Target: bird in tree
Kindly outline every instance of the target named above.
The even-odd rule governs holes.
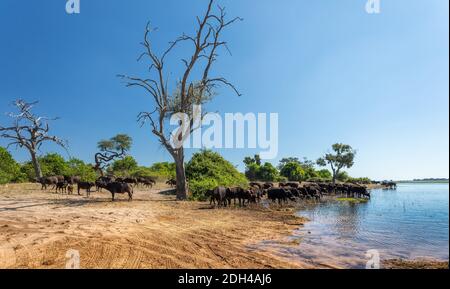
[[[38,103],[37,101],[29,103],[21,99],[18,99],[12,103],[18,111],[17,113],[9,113],[8,116],[12,118],[12,125],[8,127],[4,127],[0,125],[0,137],[11,140],[7,147],[14,146],[18,148],[26,148],[30,154],[35,173],[36,178],[42,178],[43,176],[40,164],[38,158],[38,153],[42,145],[46,142],[52,142],[66,149],[68,145],[66,141],[54,136],[50,135],[49,121],[57,120],[59,118],[52,118],[35,115],[32,111],[33,107]]]
[[[326,166],[328,163],[331,167],[333,176],[332,180],[335,185],[337,177],[343,168],[351,168],[354,164],[354,159],[356,155],[356,151],[349,145],[340,143],[337,143],[331,146],[334,153],[327,153],[324,157],[317,159],[317,164],[320,166]]]
[[[94,169],[100,173],[103,177],[104,169],[110,165],[112,161],[125,157],[127,153],[131,147],[132,143],[132,138],[125,134],[119,134],[107,140],[102,140],[98,142],[97,146],[100,151],[95,154],[95,164]]]

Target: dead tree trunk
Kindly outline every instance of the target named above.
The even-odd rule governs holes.
[[[36,178],[40,179],[41,177],[42,179],[43,175],[40,164],[38,160],[37,154],[35,150],[31,149],[32,150],[29,150],[31,157],[31,159],[35,173]]]
[[[197,26],[195,32],[191,35],[184,33],[174,41],[170,42],[169,47],[160,54],[155,52],[149,35],[155,31],[147,25],[144,34],[144,39],[142,43],[144,50],[137,60],[145,58],[149,61],[148,71],[150,75],[143,78],[118,75],[126,81],[126,87],[141,87],[155,100],[151,112],[143,112],[139,114],[138,120],[143,125],[147,119],[151,122],[153,134],[158,137],[161,143],[172,156],[176,164],[177,198],[181,200],[186,200],[188,191],[184,163],[184,151],[182,147],[173,147],[170,143],[171,136],[166,128],[167,121],[173,116],[180,113],[188,116],[191,121],[193,116],[192,106],[207,103],[215,94],[214,89],[220,85],[229,86],[237,95],[241,95],[236,88],[224,78],[219,76],[215,77],[210,76],[213,65],[219,56],[218,52],[221,47],[228,49],[226,41],[221,40],[222,32],[229,26],[242,19],[238,17],[226,21],[225,8],[218,6],[216,11],[213,4],[215,0],[209,0],[205,14],[201,17],[197,17]],[[192,55],[180,59],[184,66],[184,71],[177,81],[170,87],[167,82],[174,77],[165,72],[165,59],[175,47],[182,43],[189,43],[192,50]],[[183,142],[190,133],[184,133],[178,141]],[[191,124],[185,131],[191,132],[197,128]],[[198,74],[199,78],[195,80],[194,71]],[[168,90],[173,89],[173,94]]]
[[[179,151],[180,154],[175,157],[174,158],[176,169],[176,185],[177,199],[180,200],[185,200],[187,199],[188,191],[188,187],[186,177],[185,167],[184,160],[184,155],[183,148],[180,148],[181,151]]]

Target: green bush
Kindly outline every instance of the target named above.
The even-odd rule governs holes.
[[[4,184],[14,182],[20,182],[25,180],[26,179],[25,175],[21,173],[20,169],[20,165],[13,159],[11,155],[5,148],[1,147],[0,148],[0,184]]]
[[[69,167],[64,158],[60,155],[56,153],[49,153],[44,156],[39,158],[39,164],[40,162],[42,172],[44,176],[70,175],[69,174]]]
[[[154,163],[150,168],[150,170],[154,175],[164,179],[172,179],[176,177],[176,172],[175,163],[163,162],[159,162],[161,163]]]
[[[132,176],[134,172],[138,169],[138,164],[136,160],[131,156],[127,156],[122,159],[117,160],[112,163],[112,164],[108,169],[108,173],[119,177],[128,177]]]
[[[317,177],[323,180],[330,181],[332,180],[332,174],[329,170],[325,169],[323,169],[318,171],[317,172]]]
[[[194,200],[205,200],[205,192],[218,186],[223,186],[227,187],[234,186],[241,186],[245,187],[248,186],[248,182],[244,175],[237,170],[232,164],[223,158],[220,154],[207,150],[203,150],[195,154],[186,166],[186,172],[189,183],[191,194],[190,198]]]
[[[336,177],[337,180],[342,182],[346,182],[348,181],[350,177],[347,172],[343,171],[341,172],[339,172]]]
[[[286,164],[282,167],[282,168],[280,172],[281,176],[283,176],[289,180],[290,181],[304,181],[306,178],[306,173],[299,163],[295,162],[291,162]]]
[[[68,168],[66,175],[71,176],[77,176],[81,177],[81,180],[87,182],[94,182],[97,178],[98,176],[92,165],[88,164],[86,164],[81,160],[73,158],[67,162]]]
[[[351,177],[346,180],[349,182],[360,184],[371,184],[372,182],[372,180],[371,179],[367,177],[359,178],[353,178]]]

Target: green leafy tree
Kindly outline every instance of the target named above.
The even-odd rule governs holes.
[[[206,191],[214,188],[218,186],[247,186],[248,182],[244,175],[237,170],[231,163],[226,160],[218,153],[208,150],[202,150],[202,151],[194,154],[186,166],[186,171],[189,182],[189,186],[192,193],[192,199],[204,199]]]
[[[91,164],[87,164],[83,161],[75,158],[71,158],[67,163],[68,168],[68,172],[67,175],[72,176],[78,176],[80,177],[82,181],[90,182],[94,182],[97,178],[98,176],[96,172]]]
[[[119,134],[107,140],[102,140],[98,142],[97,146],[100,152],[96,153],[94,157],[95,161],[94,169],[100,173],[103,177],[104,169],[108,168],[111,163],[115,160],[125,157],[127,153],[130,149],[132,145],[132,138],[125,134]]]
[[[259,180],[266,181],[276,181],[278,180],[280,175],[276,167],[275,167],[270,163],[267,162],[259,168],[258,177]]]
[[[283,165],[280,172],[280,175],[285,177],[290,181],[302,181],[306,180],[306,173],[302,166],[301,166],[299,162],[293,161],[295,162],[290,162]]]
[[[282,158],[279,163],[278,168],[281,171],[285,165],[289,164],[290,163],[295,163],[300,165],[301,163],[299,159],[300,158],[294,157],[290,157],[286,158]]]
[[[60,155],[56,153],[50,153],[38,159],[42,167],[42,171],[45,177],[46,176],[67,175],[69,174],[69,167],[64,158]]]
[[[321,179],[322,180],[327,180],[325,181],[332,180],[332,174],[329,170],[325,169],[321,169],[323,170],[318,170],[317,173],[317,177]]]
[[[256,164],[257,166],[261,166],[261,159],[259,155],[258,154],[256,155],[252,158],[253,157],[245,157],[244,161],[243,161],[246,166],[251,166],[249,165]]]
[[[260,169],[260,166],[255,163],[250,163],[250,164],[246,166],[245,175],[249,180],[254,181],[258,180],[259,173]]]
[[[163,177],[167,179],[172,179],[176,177],[176,167],[175,163],[167,162],[160,162],[158,163],[154,163],[150,168],[151,172],[152,171],[159,176]]]
[[[346,182],[350,181],[350,177],[347,172],[343,171],[342,171],[337,174],[336,179],[341,182]]]
[[[113,162],[111,166],[109,167],[108,172],[114,175],[124,177],[128,177],[132,176],[134,172],[138,169],[138,164],[136,160],[131,156],[127,156],[122,159],[117,160]]]
[[[5,148],[1,147],[0,148],[0,184],[4,184],[12,182],[18,182],[23,180],[25,176],[21,173],[20,169],[20,165],[15,161],[11,155]]]
[[[327,164],[331,166],[332,171],[333,175],[332,180],[334,185],[336,183],[336,179],[343,168],[351,168],[354,164],[354,159],[357,152],[349,145],[338,143],[332,146],[333,153],[327,153],[324,157],[317,160],[317,164],[320,166],[326,166]]]

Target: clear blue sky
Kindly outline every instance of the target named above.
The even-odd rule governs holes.
[[[447,0],[381,0],[381,15],[368,15],[364,8],[366,0],[261,0],[229,1],[218,1],[227,8],[229,16],[241,16],[246,20],[231,28],[225,35],[234,56],[223,53],[215,69],[235,84],[244,95],[238,98],[228,90],[220,90],[220,94],[208,107],[211,111],[228,112],[278,112],[280,119],[279,157],[294,156],[315,159],[325,153],[333,142],[349,143],[358,150],[356,165],[349,172],[355,176],[367,176],[377,179],[405,179],[427,177],[449,177],[449,41],[448,37],[449,9]],[[131,153],[143,165],[170,159],[147,128],[141,128],[134,122],[140,110],[151,110],[151,99],[140,90],[125,88],[115,74],[144,74],[145,66],[136,62],[145,25],[149,20],[160,29],[154,40],[158,50],[182,32],[192,33],[196,15],[203,13],[206,1],[194,0],[132,0],[81,0],[81,15],[65,14],[65,0],[1,0],[0,8],[0,111],[10,111],[9,103],[16,98],[41,101],[37,112],[62,118],[52,126],[54,133],[69,140],[71,155],[91,162],[98,140],[124,131],[135,139]],[[224,156],[242,169],[242,158],[255,152],[251,150],[221,150]],[[28,159],[26,152],[11,150],[17,160],[24,161]],[[43,151],[62,151],[49,144]],[[180,49],[173,55],[186,54],[187,50]],[[8,120],[2,113],[0,123],[5,124]]]

